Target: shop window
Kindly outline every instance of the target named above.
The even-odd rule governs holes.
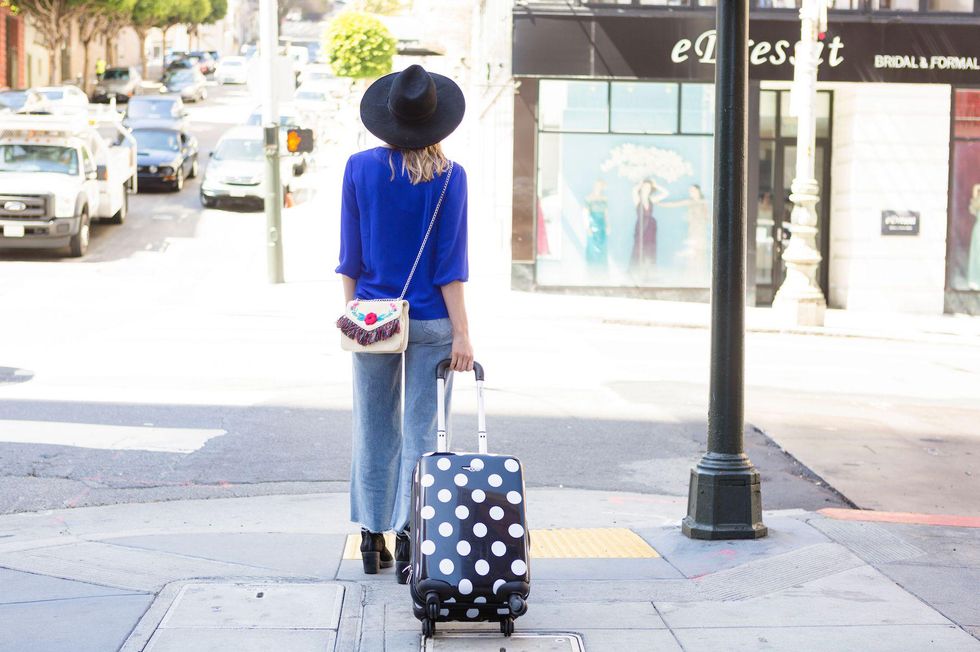
[[[679,88],[677,84],[669,83],[647,83],[613,82],[611,89],[611,130],[615,132],[636,133],[675,133],[677,129],[678,97]]]
[[[950,204],[951,213],[949,238],[950,284],[954,290],[980,292],[980,90],[960,90],[956,91],[954,98],[954,134],[952,158],[952,181]]]
[[[965,90],[961,89],[956,91],[954,103],[955,108],[954,121],[954,137],[959,138],[980,138],[980,90]]]
[[[608,86],[606,82],[550,80],[541,80],[539,90],[540,129],[545,130],[578,131],[607,131],[609,115],[608,100]]]
[[[930,12],[948,12],[973,13],[974,9],[974,0],[928,0],[927,7]]]
[[[683,84],[681,102],[681,133],[708,134],[713,133],[714,119],[715,90],[713,84]]]
[[[912,12],[917,12],[921,9],[919,0],[871,0],[871,8],[875,11],[889,11]]]
[[[759,129],[761,138],[772,138],[776,137],[777,91],[761,91],[760,96],[760,125]]]
[[[536,281],[541,286],[708,288],[710,273],[711,185],[712,181],[714,104],[713,85],[646,82],[591,82],[542,80],[539,85],[541,113],[537,150]],[[581,133],[596,128],[604,114],[609,118],[601,133]],[[599,86],[608,93],[609,109],[598,99]]]

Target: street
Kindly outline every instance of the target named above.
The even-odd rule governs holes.
[[[337,248],[335,212],[340,172],[349,149],[325,148],[284,217],[287,284],[272,287],[265,282],[264,214],[201,208],[196,178],[181,193],[147,192],[132,198],[127,224],[95,226],[89,255],[79,261],[44,251],[0,253],[0,299],[6,319],[0,352],[0,513],[186,498],[346,491],[349,466],[349,360],[337,345],[332,319],[341,292],[333,273]],[[525,461],[530,486],[627,490],[686,500],[688,471],[704,451],[708,338],[704,329],[654,327],[628,324],[630,300],[521,295],[482,275],[476,266],[493,255],[478,247],[469,298],[478,357],[487,367],[491,449],[513,451]],[[980,464],[975,453],[980,419],[980,346],[751,332],[748,338],[747,453],[762,473],[765,509],[857,505],[864,508],[979,515]],[[191,130],[199,138],[202,164],[223,130],[244,120],[255,104],[241,88],[215,87],[206,103],[191,106]],[[459,379],[455,436],[459,447],[471,447],[473,396],[468,379]],[[544,335],[549,311],[571,311],[565,328]]]

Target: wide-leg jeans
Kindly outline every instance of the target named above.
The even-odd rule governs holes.
[[[450,319],[423,320],[410,319],[409,342],[405,355],[353,353],[353,441],[351,483],[351,520],[373,532],[404,531],[409,522],[412,477],[417,460],[422,454],[436,449],[437,412],[436,367],[440,361],[451,356],[452,329]],[[450,374],[446,395],[446,410],[449,408],[452,382]],[[404,358],[405,404],[402,411],[402,369]]]

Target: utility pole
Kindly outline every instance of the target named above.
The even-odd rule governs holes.
[[[765,536],[768,528],[762,523],[760,476],[744,452],[744,324],[746,245],[748,44],[749,0],[718,0],[716,9],[718,44],[715,84],[716,103],[714,153],[713,246],[711,305],[711,354],[707,452],[691,472],[687,515],[682,522],[682,531],[688,537],[698,539],[751,539]]]
[[[819,200],[819,186],[815,178],[816,85],[819,55],[822,48],[820,38],[827,28],[827,0],[803,0],[800,10],[801,26],[801,37],[795,48],[794,82],[791,93],[791,111],[797,118],[796,170],[789,199],[794,203],[789,226],[791,237],[782,257],[786,268],[786,276],[773,301],[773,309],[789,324],[812,326],[823,326],[827,302],[815,278],[822,258],[817,248],[818,217],[815,206]]]
[[[266,162],[266,188],[264,205],[267,225],[266,233],[268,278],[270,283],[280,283],[284,282],[281,215],[283,201],[280,174],[279,129],[279,115],[276,70],[278,58],[278,23],[277,0],[259,0],[259,13],[260,33],[259,44],[262,72],[262,91],[265,95],[262,108]]]

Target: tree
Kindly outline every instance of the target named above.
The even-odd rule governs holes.
[[[382,22],[373,16],[358,12],[349,11],[343,13],[332,21],[327,29],[325,37],[325,48],[330,65],[336,75],[356,79],[377,77],[391,72],[396,46],[396,40]]]
[[[0,0],[0,6],[22,11],[33,16],[35,27],[40,37],[41,44],[47,49],[49,57],[49,84],[57,84],[60,80],[58,55],[67,43],[70,33],[71,21],[88,5],[88,0]]]
[[[209,0],[169,0],[169,2],[160,13],[158,21],[155,26],[162,30],[162,44],[161,49],[163,56],[166,56],[166,38],[167,32],[171,27],[181,24],[196,25],[206,18],[211,11],[211,5]]]
[[[79,40],[83,47],[83,89],[86,93],[90,93],[89,82],[89,47],[91,42],[99,34],[106,34],[109,23],[126,17],[132,10],[136,0],[88,0],[84,11],[79,14],[78,22],[79,28]]]
[[[199,31],[200,24],[213,24],[222,19],[227,15],[228,4],[227,0],[210,0],[210,13],[197,23],[190,25],[188,29],[189,37],[194,36],[197,40],[198,49],[200,48]]]
[[[400,13],[411,5],[411,0],[356,0],[352,8],[357,11],[367,13],[383,15],[390,15]]]
[[[168,0],[136,0],[131,13],[129,24],[137,34],[140,44],[140,52],[141,74],[145,79],[148,75],[148,64],[146,56],[146,39],[151,29],[156,27],[166,13],[168,6]]]
[[[323,14],[333,4],[334,0],[278,0],[277,7],[277,12],[278,24],[281,29],[286,16],[294,9],[301,9],[305,11]]]

